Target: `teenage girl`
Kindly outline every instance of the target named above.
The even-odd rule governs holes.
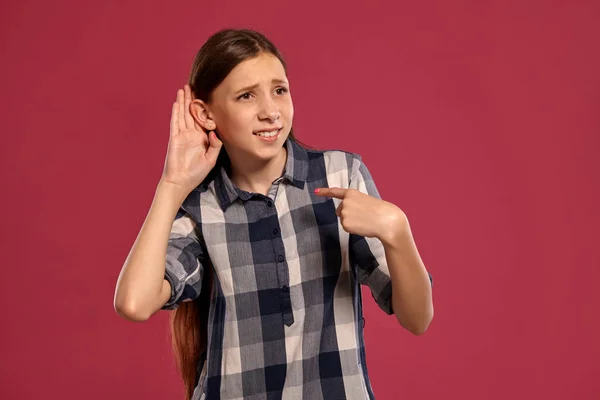
[[[399,207],[381,199],[365,163],[358,154],[337,150],[315,151],[296,140],[292,128],[294,110],[284,61],[277,48],[264,36],[256,31],[227,29],[212,35],[197,53],[188,84],[178,91],[173,107],[165,167],[148,214],[117,281],[114,303],[117,313],[128,320],[145,321],[161,309],[172,310],[172,328],[174,348],[185,386],[187,399],[374,399],[365,361],[361,284],[366,285],[382,311],[395,316],[400,325],[416,335],[424,333],[433,318],[431,278],[419,256],[406,215]]]

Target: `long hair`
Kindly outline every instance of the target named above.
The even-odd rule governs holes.
[[[195,97],[206,102],[210,101],[212,92],[228,75],[237,65],[244,61],[255,57],[262,53],[268,53],[278,57],[287,73],[286,64],[282,56],[273,43],[260,33],[252,30],[244,29],[225,29],[214,34],[205,42],[196,55],[188,82]],[[185,387],[186,400],[190,400],[196,385],[199,371],[201,358],[206,350],[208,315],[213,272],[208,265],[205,272],[200,297],[193,301],[181,303],[171,314],[171,332],[173,348],[178,369]],[[223,146],[211,175],[219,170],[220,166],[229,164],[229,158]],[[291,128],[289,137],[297,141]]]

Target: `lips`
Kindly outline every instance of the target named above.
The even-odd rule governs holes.
[[[255,133],[252,133],[256,136],[261,140],[263,141],[270,142],[276,141],[279,137],[281,132],[281,129],[275,129],[277,130],[268,131],[262,130]],[[260,132],[270,132],[270,136],[266,136],[258,134],[258,133],[262,133]]]
[[[271,130],[262,130],[254,132],[252,133],[255,135],[261,138],[268,139],[277,137],[280,133],[282,128],[275,128]],[[267,136],[263,135],[265,134],[269,135]]]
[[[275,127],[267,129],[263,129],[256,131],[254,131],[253,134],[264,133],[272,132],[274,131],[278,131],[282,129],[282,127]]]

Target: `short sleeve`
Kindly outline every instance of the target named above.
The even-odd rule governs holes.
[[[357,269],[359,282],[364,285],[368,286],[374,299],[378,305],[386,314],[391,315],[393,312],[391,301],[392,295],[392,284],[387,262],[384,246],[379,239],[366,237],[354,234],[350,234],[349,253],[351,265]],[[380,195],[368,168],[363,162],[359,155],[354,155],[350,177],[349,188],[358,190],[373,197],[381,199]]]
[[[176,309],[183,301],[188,301],[196,299],[200,294],[204,272],[204,267],[203,262],[206,255],[197,225],[191,216],[182,209],[180,209],[176,216],[172,226],[168,242],[166,260],[165,279],[171,284],[171,295],[168,301],[161,309],[170,310]]]

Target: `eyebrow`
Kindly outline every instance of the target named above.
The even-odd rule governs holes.
[[[235,93],[237,94],[255,89],[261,85],[258,84],[254,84],[254,85],[246,87],[236,91]],[[278,84],[288,85],[288,82],[284,80],[280,79],[273,79],[271,83]]]

